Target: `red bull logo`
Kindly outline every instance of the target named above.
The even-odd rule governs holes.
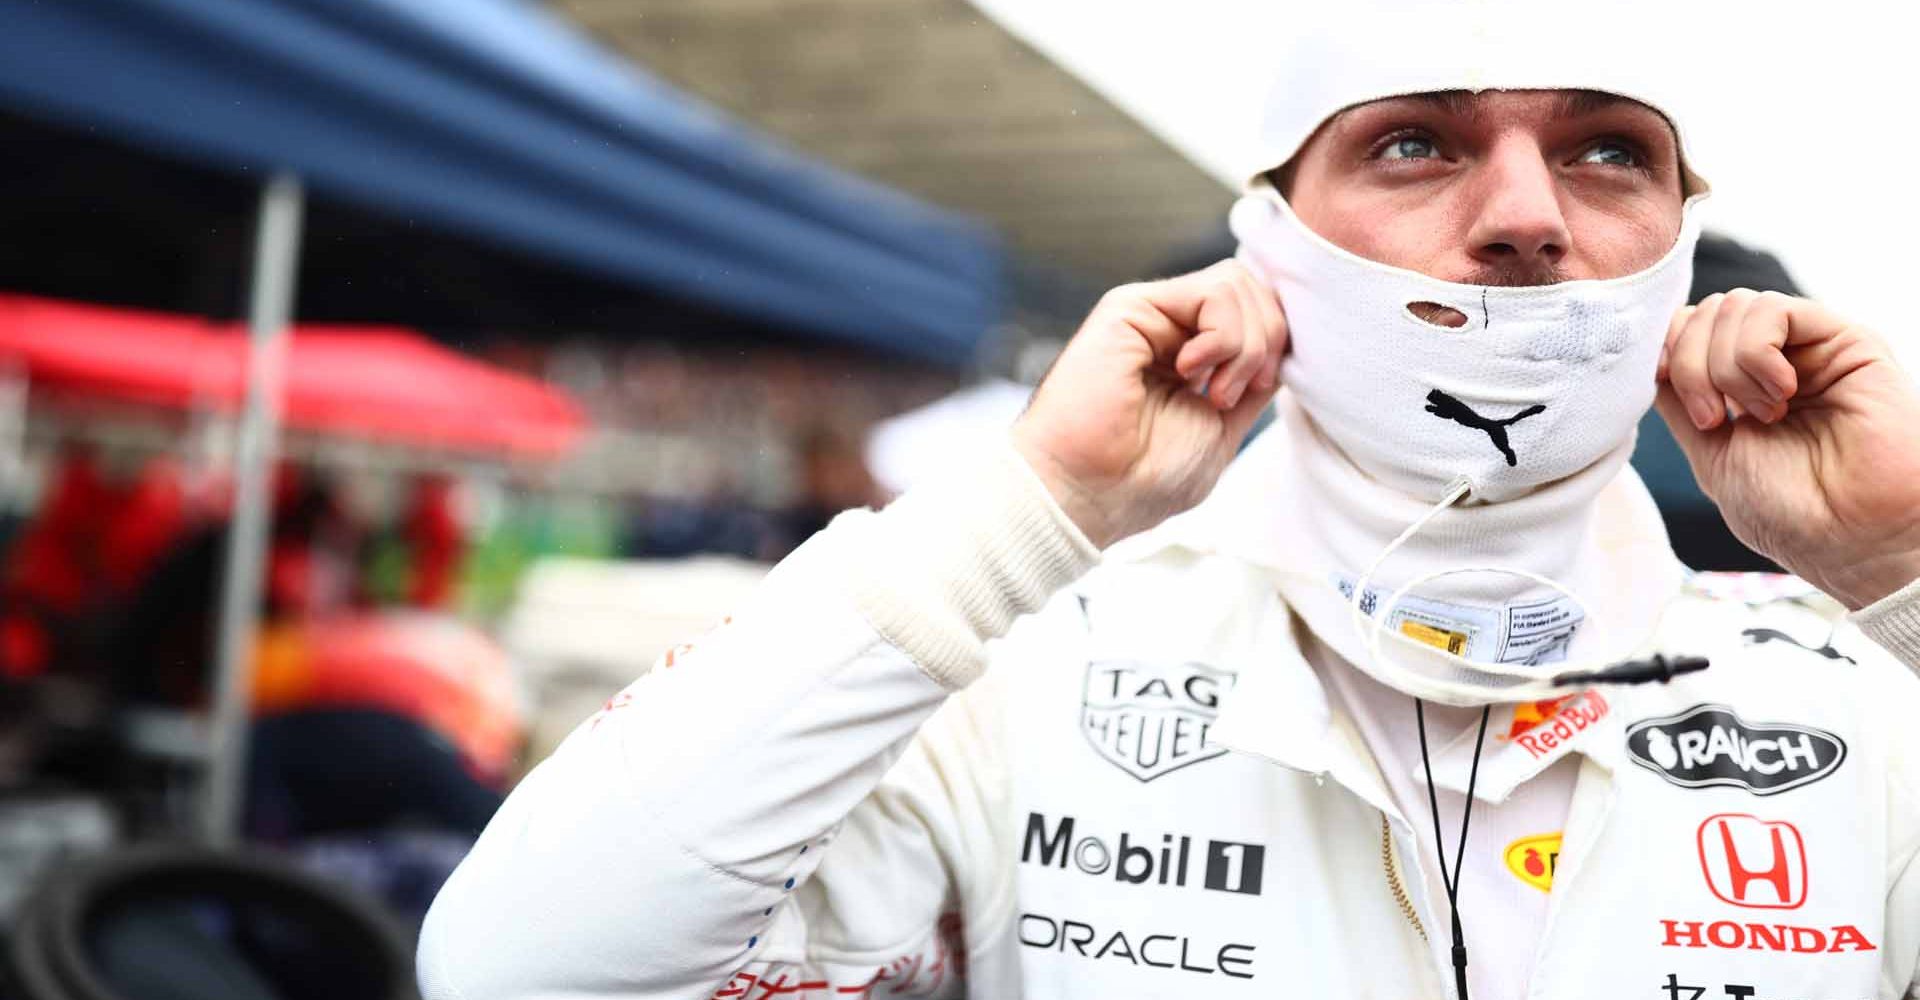
[[[1536,759],[1549,755],[1576,735],[1607,716],[1612,709],[1598,689],[1559,698],[1516,705],[1511,724],[1503,739],[1522,746]]]

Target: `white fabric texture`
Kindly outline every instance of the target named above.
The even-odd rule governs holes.
[[[1853,613],[1849,617],[1867,636],[1893,653],[1912,669],[1920,670],[1920,579],[1916,579],[1901,589]]]
[[[1271,64],[1281,68],[1263,105],[1255,151],[1244,172],[1250,180],[1289,161],[1324,122],[1347,107],[1382,98],[1454,90],[1577,88],[1604,91],[1638,100],[1663,112],[1675,124],[1685,163],[1687,81],[1676,72],[1695,63],[1694,38],[1682,31],[1650,31],[1646,26],[1670,21],[1671,6],[1661,0],[1613,0],[1604,9],[1521,0],[1370,0],[1314,6],[1310,15],[1292,19]],[[1685,189],[1691,194],[1706,190],[1706,184],[1688,171]]]
[[[1583,508],[1629,455],[1636,426],[1653,401],[1655,369],[1670,317],[1685,301],[1700,224],[1697,196],[1688,201],[1674,246],[1653,266],[1626,277],[1520,288],[1459,285],[1364,259],[1313,233],[1263,180],[1235,204],[1231,218],[1241,260],[1276,289],[1288,319],[1291,347],[1281,369],[1291,402],[1318,432],[1291,435],[1302,459],[1325,474],[1270,486],[1294,494],[1296,514],[1338,522],[1317,543],[1342,550],[1314,568],[1385,585],[1389,594],[1417,581],[1419,598],[1513,604],[1543,586],[1514,573],[1455,575],[1419,583],[1429,574],[1493,568],[1540,575],[1557,584],[1582,545]],[[1345,627],[1312,618],[1317,634],[1378,679],[1404,691],[1452,705],[1549,695],[1541,681],[1479,659],[1440,653],[1393,632],[1377,653],[1361,638],[1360,593],[1353,593]],[[1465,503],[1447,511],[1367,576],[1399,533],[1464,486]],[[1468,319],[1456,330],[1418,318],[1409,306],[1429,302],[1454,308]],[[1458,533],[1486,536],[1501,522],[1500,561],[1457,543]],[[1645,634],[1650,622],[1628,618],[1609,637],[1606,656],[1626,637]],[[1327,595],[1316,591],[1301,606],[1322,609]],[[1595,606],[1587,614],[1612,624],[1613,616]],[[1597,599],[1572,586],[1582,602]]]
[[[952,462],[941,481],[898,498],[869,534],[867,563],[849,581],[857,602],[881,636],[910,653],[929,675],[950,688],[964,687],[987,663],[983,641],[1003,634],[1017,615],[1034,611],[1059,587],[1085,573],[1097,560],[1099,552],[1050,498],[1037,476],[1004,440],[995,448]]]
[[[1278,419],[1229,470],[1207,502],[1162,529],[1200,548],[1237,551],[1276,570],[1279,589],[1311,631],[1348,661],[1396,689],[1447,704],[1474,704],[1542,697],[1551,692],[1526,692],[1514,678],[1475,670],[1464,660],[1390,631],[1385,667],[1371,660],[1337,580],[1358,578],[1393,535],[1426,513],[1429,505],[1366,476],[1320,433],[1289,385],[1277,398]],[[1582,597],[1588,617],[1605,624],[1605,633],[1580,626],[1567,652],[1571,659],[1619,659],[1644,646],[1685,572],[1672,553],[1657,508],[1627,461],[1633,447],[1631,434],[1600,460],[1558,482],[1506,502],[1448,509],[1392,555],[1375,577],[1382,594],[1434,569],[1471,565],[1519,566],[1557,580]],[[1554,599],[1558,595],[1521,577],[1493,572],[1443,577],[1420,589],[1417,597],[1510,618],[1512,607]],[[1242,538],[1215,537],[1221,524],[1235,524]]]
[[[1269,557],[1301,545],[1316,529],[1254,508],[1243,522],[1214,507],[1211,555],[1161,531],[1131,556],[1111,551],[1098,568],[991,646],[993,668],[953,698],[902,650],[880,639],[843,586],[870,565],[870,532],[899,511],[845,517],[781,565],[734,621],[633,685],[520,784],[435,903],[419,941],[422,994],[430,1000],[620,999],[748,1000],[765,995],[1090,1000],[1120,997],[1447,997],[1444,909],[1430,890],[1432,858],[1375,774],[1374,755],[1345,729],[1304,657],[1293,609],[1274,597]],[[1788,600],[1755,607],[1690,593],[1671,596],[1658,648],[1711,654],[1715,668],[1668,684],[1626,689],[1547,750],[1584,759],[1528,991],[1539,1000],[1656,995],[1670,973],[1695,986],[1760,981],[1776,996],[1899,996],[1914,980],[1920,942],[1920,805],[1912,797],[1920,696],[1909,671],[1830,619]],[[1820,928],[1855,927],[1874,945],[1811,956],[1754,948],[1668,946],[1669,936],[1743,915],[1712,900],[1693,838],[1704,813],[1749,808],[1802,830],[1816,883],[1804,913],[1744,918]],[[1824,779],[1776,797],[1680,787],[1627,758],[1624,724],[1721,703],[1752,723],[1814,726],[1847,741],[1846,761]],[[1082,715],[1094,654],[1127,651],[1138,676],[1218,677],[1217,746],[1144,784],[1095,747]],[[1054,863],[1024,856],[1035,816],[1113,849],[1186,835],[1195,843],[1188,884],[1135,884],[1076,865],[1062,840]],[[1264,847],[1264,890],[1256,894],[1207,888],[1209,842]],[[1612,488],[1593,499],[1595,536],[1636,536],[1638,498]],[[1485,795],[1519,802],[1543,773],[1505,766],[1511,752],[1482,763]],[[1293,471],[1257,442],[1242,482],[1271,481]],[[1459,740],[1435,758],[1436,783],[1461,787]],[[1388,833],[1411,898],[1397,906],[1381,851]],[[1467,921],[1502,920],[1493,895],[1467,897]],[[1644,553],[1601,545],[1627,573]],[[1493,725],[1508,733],[1519,718],[1496,707]],[[1818,653],[1830,641],[1852,664]],[[1793,641],[1753,641],[1759,628]],[[1192,719],[1214,710],[1188,699]]]
[[[1567,821],[1581,758],[1571,754],[1561,757],[1513,790],[1499,788],[1491,782],[1477,786],[1458,885],[1463,913],[1470,993],[1475,1000],[1522,1000],[1533,977],[1536,952],[1547,917],[1549,890],[1521,879],[1505,863],[1506,847],[1523,839],[1562,833]],[[1308,643],[1307,656],[1326,685],[1330,699],[1352,717],[1376,761],[1394,804],[1407,817],[1423,859],[1445,855],[1450,866],[1457,855],[1466,795],[1435,778],[1442,842],[1435,842],[1412,700],[1356,671],[1318,644]],[[1430,751],[1436,752],[1462,739],[1470,746],[1477,733],[1481,710],[1429,705],[1426,710]],[[1489,758],[1506,750],[1499,738],[1508,720],[1503,716],[1491,721],[1483,754]],[[1437,904],[1446,898],[1438,865],[1424,865],[1429,896]],[[1542,862],[1551,866],[1555,859],[1549,854]]]
[[[1370,477],[1431,505],[1463,478],[1471,488],[1470,501],[1503,502],[1587,468],[1626,441],[1654,400],[1656,365],[1671,318],[1686,298],[1700,225],[1698,199],[1689,200],[1678,237],[1659,262],[1630,276],[1525,287],[1488,287],[1447,282],[1362,258],[1333,244],[1309,229],[1273,189],[1262,183],[1235,204],[1230,219],[1242,262],[1275,287],[1289,323],[1289,353],[1281,368],[1283,380],[1333,444]],[[1454,308],[1469,319],[1457,330],[1418,319],[1408,307],[1425,301]]]

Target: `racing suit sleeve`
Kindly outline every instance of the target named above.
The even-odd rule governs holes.
[[[1886,958],[1880,992],[1882,996],[1920,998],[1920,742],[1904,734],[1891,742],[1889,816],[1890,857],[1892,862],[1885,937]],[[1862,632],[1912,670],[1920,671],[1920,579],[1847,616]],[[1916,706],[1904,703],[1887,725],[1890,733],[1911,733],[1903,721]]]
[[[1847,616],[1866,636],[1893,654],[1911,669],[1920,671],[1920,579]]]
[[[1920,998],[1920,739],[1915,739],[1909,720],[1920,711],[1920,699],[1909,682],[1890,691],[1882,727],[1889,735],[1887,768],[1889,785],[1887,804],[1888,893],[1886,902],[1880,998]]]
[[[512,998],[758,998],[753,981],[779,974],[778,996],[829,985],[818,970],[844,976],[897,960],[919,963],[948,943],[939,936],[941,916],[988,888],[972,869],[993,862],[989,783],[969,771],[983,737],[974,699],[946,697],[976,679],[986,664],[985,642],[1090,567],[1098,555],[1010,447],[910,493],[883,511],[846,513],[772,571],[745,608],[707,637],[670,655],[580,727],[516,788],[435,900],[423,927],[416,963],[426,1000],[508,1000]],[[936,983],[903,983],[897,967],[887,989],[939,992]]]
[[[1913,844],[1895,845],[1896,867],[1890,874],[1884,942],[1885,953],[1879,995],[1883,997],[1920,998],[1920,860]],[[1895,803],[1906,807],[1903,818],[1909,822],[1908,830],[1913,829],[1912,799]]]

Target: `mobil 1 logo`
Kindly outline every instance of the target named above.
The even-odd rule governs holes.
[[[1635,763],[1658,774],[1674,785],[1692,788],[1719,786],[1740,787],[1757,796],[1774,795],[1818,781],[1840,768],[1848,749],[1840,736],[1814,727],[1785,723],[1748,723],[1726,705],[1701,703],[1678,714],[1635,722],[1626,731],[1627,752]]]
[[[1102,836],[1077,825],[1074,816],[1062,816],[1050,823],[1044,814],[1030,811],[1020,854],[1021,863],[1078,871],[1088,876],[1107,877],[1120,884],[1193,887],[1222,892],[1260,895],[1263,883],[1265,845],[1209,839],[1197,841],[1192,836],[1169,833],[1142,836],[1129,832]]]

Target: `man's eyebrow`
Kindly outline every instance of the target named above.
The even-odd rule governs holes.
[[[1449,90],[1405,95],[1382,102],[1403,101],[1426,105],[1456,117],[1474,119],[1479,115],[1479,102],[1475,100],[1475,95],[1465,90]]]
[[[1658,111],[1634,99],[1603,91],[1589,90],[1568,90],[1557,94],[1554,109],[1554,118],[1576,118],[1623,106],[1637,108],[1659,115]],[[1379,104],[1409,103],[1426,106],[1453,116],[1471,121],[1480,117],[1483,108],[1475,93],[1463,89],[1417,93],[1382,99]]]
[[[1384,98],[1348,107],[1334,115],[1326,124],[1334,130],[1346,130],[1355,126],[1355,114],[1378,108],[1399,108],[1398,113],[1408,113],[1407,105],[1424,106],[1448,115],[1471,120],[1478,115],[1478,103],[1471,92],[1463,90],[1452,90],[1407,94]]]
[[[1554,117],[1559,118],[1576,118],[1623,106],[1638,108],[1659,116],[1657,111],[1639,101],[1619,95],[1601,91],[1585,90],[1573,90],[1557,95]]]

